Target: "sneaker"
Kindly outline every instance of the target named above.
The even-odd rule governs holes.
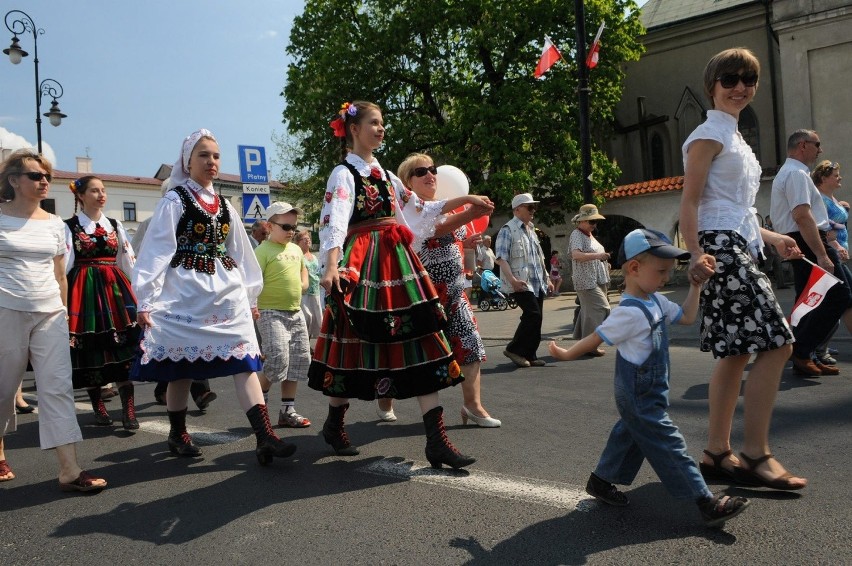
[[[311,426],[311,422],[306,418],[293,411],[286,413],[280,410],[279,415],[278,425],[283,427],[292,428],[305,428]]]
[[[836,366],[838,361],[827,352],[820,354],[818,352],[816,355],[816,361],[824,365],[829,366]]]
[[[397,421],[397,416],[396,416],[392,407],[389,411],[382,411],[381,407],[377,406],[377,414],[382,422],[393,422]]]
[[[586,486],[586,493],[597,499],[610,505],[622,507],[629,505],[629,500],[624,493],[620,492],[614,485],[600,478],[592,472]]]
[[[718,494],[697,503],[703,519],[707,527],[721,527],[726,521],[735,517],[747,508],[750,503],[747,498],[730,496],[723,494]]]

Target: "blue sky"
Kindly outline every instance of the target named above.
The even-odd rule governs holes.
[[[43,117],[42,138],[54,151],[56,168],[75,171],[75,156],[91,156],[94,172],[152,177],[161,163],[172,164],[176,160],[183,137],[201,126],[210,129],[218,138],[222,154],[222,172],[239,173],[237,145],[265,145],[269,161],[275,156],[272,133],[282,134],[283,89],[288,61],[285,52],[293,19],[304,10],[301,0],[146,0],[139,2],[120,0],[13,0],[3,3],[0,16],[12,10],[24,10],[45,33],[38,38],[40,79],[55,78],[65,89],[59,105],[68,116],[57,129]],[[8,148],[16,134],[36,146],[34,63],[32,33],[19,35],[21,47],[31,55],[15,66],[0,52],[0,143]],[[0,26],[1,49],[8,48],[13,33]],[[50,109],[50,98],[42,100],[42,114]]]
[[[55,78],[65,89],[59,105],[68,116],[57,129],[43,119],[42,129],[45,153],[59,170],[76,170],[75,157],[90,155],[94,172],[152,177],[162,163],[172,164],[176,160],[182,138],[202,126],[216,134],[222,154],[221,172],[238,174],[237,145],[264,145],[273,175],[281,173],[282,164],[272,164],[276,154],[271,135],[285,133],[281,118],[285,100],[279,95],[284,86],[288,61],[285,51],[294,17],[302,12],[304,4],[301,0],[56,0],[12,0],[4,3],[0,14],[23,9],[45,33],[38,39],[40,79]],[[31,54],[16,66],[0,55],[0,147],[36,146],[35,97],[32,33],[20,35],[20,46]],[[9,47],[12,34],[4,26],[0,28],[1,48]],[[51,99],[43,99],[41,113],[49,111]]]

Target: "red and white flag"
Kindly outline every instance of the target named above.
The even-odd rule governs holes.
[[[790,316],[790,324],[795,327],[804,316],[819,306],[830,288],[841,281],[840,280],[817,265],[812,264],[811,272],[806,286],[802,293],[798,298],[794,306]]]
[[[602,23],[589,50],[586,61],[587,67],[591,69],[597,66],[599,59],[600,39],[606,23]]]
[[[544,73],[548,70],[561,58],[561,54],[552,42],[549,37],[545,36],[544,44],[541,56],[534,73],[534,77],[537,79],[541,79]]]

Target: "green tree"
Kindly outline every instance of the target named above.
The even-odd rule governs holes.
[[[563,221],[565,211],[576,210],[581,200],[580,160],[575,43],[575,17],[572,2],[560,0],[307,0],[305,10],[294,22],[287,51],[292,58],[283,94],[287,103],[284,116],[290,134],[300,141],[295,164],[323,179],[339,159],[339,140],[333,138],[328,124],[343,101],[360,99],[377,102],[382,108],[387,129],[385,144],[378,153],[384,165],[394,168],[411,151],[426,151],[438,162],[458,166],[470,176],[472,192],[486,194],[506,208],[513,194],[530,191],[550,204],[539,216],[542,222]],[[585,9],[589,44],[601,21],[606,22],[599,65],[590,73],[591,100],[590,109],[593,139],[605,139],[621,94],[622,62],[639,59],[642,29],[634,0],[586,0]],[[545,33],[560,47],[564,58],[539,81],[532,78]],[[620,173],[616,165],[600,151],[593,151],[594,186],[608,189]]]

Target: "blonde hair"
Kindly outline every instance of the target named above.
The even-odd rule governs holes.
[[[409,182],[413,175],[414,170],[417,166],[414,164],[424,161],[434,164],[432,157],[424,153],[410,153],[399,166],[397,170],[397,175],[403,183],[404,185],[408,186]]]
[[[0,166],[0,199],[10,201],[14,199],[15,195],[14,188],[11,184],[10,177],[22,174],[24,170],[24,166],[27,161],[33,161],[39,164],[48,174],[52,175],[53,171],[52,166],[49,161],[42,156],[28,149],[14,151]]]
[[[826,178],[833,174],[834,170],[839,170],[840,166],[838,163],[827,160],[823,160],[815,167],[811,174],[812,179],[815,185],[818,187],[823,183]]]

